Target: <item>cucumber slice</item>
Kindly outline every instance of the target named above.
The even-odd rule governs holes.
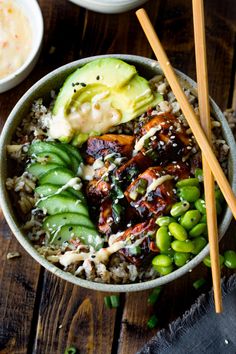
[[[69,170],[65,168],[61,167],[57,167],[47,173],[46,173],[41,177],[39,178],[39,182],[41,185],[46,184],[52,184],[61,186],[64,185],[69,182],[69,180],[75,177],[73,173]]]
[[[26,169],[26,171],[27,171],[33,175],[37,177],[43,176],[45,174],[51,171],[52,170],[56,169],[59,165],[55,164],[47,164],[37,163],[33,163],[29,165],[28,165]]]
[[[39,194],[40,197],[47,197],[51,195],[53,195],[57,192],[60,187],[61,186],[57,186],[50,184],[47,184],[39,186],[35,189],[35,193]],[[59,194],[69,197],[75,197],[68,191],[66,190],[62,192]]]
[[[38,186],[35,190],[35,191],[41,198],[56,194],[61,187],[62,186],[56,185],[58,186],[51,184],[45,184]],[[61,194],[72,198],[77,198],[81,200],[84,204],[86,204],[86,200],[85,197],[81,191],[78,191],[70,187],[71,188],[66,189],[59,193]]]
[[[36,154],[35,158],[36,162],[41,163],[52,163],[57,164],[62,166],[66,166],[66,164],[64,160],[55,153],[49,152],[42,152],[37,154]]]
[[[53,232],[65,225],[72,224],[83,226],[91,228],[95,230],[95,228],[91,220],[86,216],[81,214],[73,213],[58,213],[60,214],[53,215],[46,217],[46,218],[43,223],[43,228],[50,232]]]
[[[28,153],[31,156],[36,155],[43,152],[51,152],[57,154],[66,164],[66,165],[70,166],[70,157],[65,150],[60,148],[60,144],[56,144],[52,142],[39,141],[39,140],[32,143],[29,148]]]
[[[68,144],[59,144],[59,146],[67,152],[71,159],[71,165],[73,170],[76,174],[78,173],[78,169],[82,161],[83,161],[81,156],[77,149],[72,146]]]
[[[36,205],[37,205],[37,208],[46,210],[49,215],[53,215],[59,213],[65,213],[69,212],[76,213],[88,216],[89,218],[88,210],[86,206],[81,202],[81,200],[75,198],[69,197],[59,194],[47,197],[38,201]]]
[[[78,225],[70,224],[71,225],[66,225],[62,226],[60,230],[56,232],[53,238],[50,243],[55,244],[62,244],[63,242],[71,240],[73,238],[79,238],[84,244],[93,246],[96,250],[100,249],[103,245],[103,241],[102,239],[97,232],[97,231],[91,228],[86,227]]]
[[[69,155],[73,155],[77,160],[79,164],[82,162],[83,162],[82,156],[81,155],[77,148],[76,148],[73,146],[69,144],[61,143],[63,144],[57,144],[66,150]]]

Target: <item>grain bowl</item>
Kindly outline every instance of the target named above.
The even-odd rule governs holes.
[[[157,62],[143,57],[124,55],[116,55],[86,58],[66,65],[50,73],[34,85],[20,100],[11,113],[4,127],[1,138],[1,202],[4,215],[15,236],[31,256],[47,269],[71,283],[96,290],[119,292],[137,291],[152,288],[174,280],[194,268],[209,252],[207,241],[202,236],[206,221],[202,207],[204,194],[199,184],[199,151],[173,94]],[[52,132],[49,140],[47,134],[59,96],[66,97],[59,90],[67,77],[77,69],[97,61],[109,60],[109,57],[119,59],[135,67],[140,75],[148,80],[154,94],[154,106],[137,116],[139,110],[129,112],[129,119],[104,128],[103,135],[95,134],[87,135],[88,124],[80,129],[80,135],[72,138],[68,129],[68,135],[62,142],[57,119],[57,129]],[[235,142],[224,116],[215,103],[211,99],[212,123],[215,149],[217,156],[229,178],[232,187],[235,192],[236,177]],[[79,151],[83,157],[83,162],[79,167],[69,161],[63,171],[71,178],[65,180],[64,186],[55,181],[57,188],[51,184],[55,179],[51,173],[42,174],[49,165],[42,163],[42,159],[52,159],[50,166],[54,174],[61,173],[68,156],[64,152],[66,144],[65,139],[68,137],[83,147]],[[195,89],[196,84],[184,74],[177,71],[183,87],[190,102],[198,114],[198,106]],[[222,238],[231,220],[230,210],[225,206],[220,212],[219,237]],[[60,193],[59,215],[71,219],[70,223],[61,223],[55,233],[54,229],[58,222],[58,210],[54,207],[57,201]],[[155,236],[162,229],[168,233],[171,245],[165,250],[161,236]],[[104,207],[109,201],[112,212],[106,220],[101,221],[101,211],[104,220]],[[188,211],[202,226],[194,229],[195,224],[190,225],[186,215]],[[23,161],[18,173],[12,169],[13,161],[10,157]],[[72,81],[72,92],[77,95],[79,84],[84,91],[86,84]],[[125,181],[120,190],[114,178],[122,175]],[[189,255],[183,265],[176,255],[183,252]],[[176,224],[187,230],[183,235],[176,234]],[[181,249],[181,242],[185,242],[188,234],[190,238],[187,243],[188,251]],[[75,203],[69,215],[66,204],[73,199]],[[96,177],[88,178],[89,173],[84,173],[92,166]],[[119,143],[119,150],[110,150],[114,145],[114,135]],[[93,150],[101,145],[106,146],[105,152],[100,148],[100,155]],[[97,199],[98,183],[101,183],[101,171],[103,186]],[[72,219],[77,217],[78,209],[81,216],[78,224]],[[188,186],[190,179],[193,183],[190,198]],[[70,191],[64,189],[72,187],[74,196],[68,196]],[[165,131],[158,126],[169,123]],[[47,146],[47,154],[40,150],[43,146]],[[45,185],[51,186],[51,194],[45,189]],[[117,119],[116,112],[112,111],[112,119]],[[63,152],[58,151],[58,146],[63,147]],[[201,236],[200,245],[195,240]],[[83,202],[84,194],[88,202]],[[182,209],[179,213],[178,202]],[[70,150],[70,155],[74,155],[74,151]],[[75,191],[79,202],[75,200]],[[170,151],[168,145],[172,140]],[[168,136],[168,144],[164,143]],[[68,173],[68,165],[72,172]],[[157,139],[159,145],[154,145]]]

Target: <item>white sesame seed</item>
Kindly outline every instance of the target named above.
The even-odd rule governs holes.
[[[225,344],[229,344],[229,342],[226,338],[225,340]]]

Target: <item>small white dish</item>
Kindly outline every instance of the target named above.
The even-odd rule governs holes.
[[[96,12],[111,14],[125,12],[140,6],[149,0],[68,0],[80,6]]]
[[[14,0],[16,3],[22,10],[25,15],[29,21],[32,32],[32,47],[28,57],[22,66],[12,73],[5,77],[0,80],[0,94],[14,87],[24,80],[27,77],[34,67],[39,57],[42,44],[43,34],[44,29],[42,13],[37,1],[38,0]]]

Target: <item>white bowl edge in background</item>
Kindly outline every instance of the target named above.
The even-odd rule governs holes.
[[[32,31],[33,38],[32,43],[32,48],[28,57],[24,64],[14,72],[0,80],[0,94],[14,87],[24,80],[27,77],[34,67],[39,57],[41,49],[44,29],[43,18],[39,5],[37,0],[14,0],[16,3],[22,10],[29,20]]]
[[[109,14],[113,14],[125,12],[138,7],[142,5],[149,0],[95,0],[68,0],[71,2],[75,4],[93,11],[103,13]]]

